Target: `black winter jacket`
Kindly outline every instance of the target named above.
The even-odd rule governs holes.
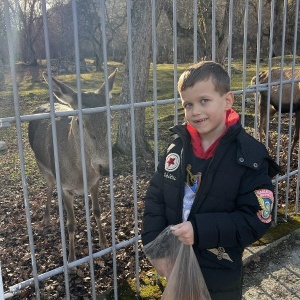
[[[278,173],[279,167],[269,156],[265,147],[245,131],[239,123],[230,127],[220,141],[216,149],[213,157],[206,171],[203,175],[201,184],[196,196],[188,219],[193,225],[195,235],[193,247],[207,285],[213,299],[232,300],[241,299],[242,273],[242,254],[245,247],[257,240],[267,231],[271,224],[262,222],[257,215],[261,208],[254,191],[260,189],[267,189],[273,191],[272,177]],[[182,223],[182,211],[188,150],[190,146],[190,136],[185,125],[177,125],[170,130],[178,136],[169,147],[160,162],[156,172],[152,178],[145,199],[145,206],[143,222],[142,241],[144,245],[154,240],[166,226]],[[172,171],[166,167],[166,158],[170,153],[175,154],[178,159],[179,166]],[[230,260],[222,258],[217,254],[224,250],[229,255]]]

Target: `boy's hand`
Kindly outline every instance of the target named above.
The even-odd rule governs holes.
[[[194,232],[193,227],[190,221],[188,221],[172,226],[171,229],[173,234],[178,237],[179,240],[183,243],[187,245],[193,245],[194,243]]]

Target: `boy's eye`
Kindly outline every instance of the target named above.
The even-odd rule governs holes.
[[[183,104],[184,109],[185,108],[192,107],[193,104],[191,103],[186,102],[184,103]]]
[[[206,99],[201,99],[201,103],[203,104],[208,102],[210,100]]]

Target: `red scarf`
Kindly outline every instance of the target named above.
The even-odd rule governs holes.
[[[187,129],[191,136],[191,142],[194,154],[198,157],[203,159],[207,159],[212,157],[214,154],[217,145],[220,140],[225,134],[229,127],[236,124],[239,120],[239,116],[237,112],[232,109],[228,109],[226,113],[226,131],[218,138],[212,144],[205,152],[203,149],[201,139],[199,134],[197,130],[188,123],[187,124]]]

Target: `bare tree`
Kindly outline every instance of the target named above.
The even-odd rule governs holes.
[[[13,19],[14,25],[13,27],[17,29],[20,39],[20,53],[22,61],[31,65],[37,64],[36,54],[35,47],[35,43],[41,31],[42,27],[41,9],[40,5],[40,1],[36,0],[24,0],[22,1],[11,1],[10,7],[13,13],[17,18]]]
[[[78,3],[78,13],[80,17],[80,37],[82,41],[87,41],[91,44],[94,53],[96,70],[98,71],[102,71],[103,57],[102,30],[101,25],[100,6],[98,1],[89,0],[89,1],[84,0],[80,0]],[[112,43],[115,38],[118,31],[124,24],[126,20],[126,8],[124,2],[116,0],[105,1],[106,31],[107,43],[106,47],[109,51],[112,47]]]
[[[213,30],[212,25],[212,2],[208,1],[200,0],[198,7],[197,33],[198,45],[198,56],[202,58],[211,59],[212,55],[212,34]],[[227,55],[228,44],[229,24],[229,14],[230,0],[222,0],[216,11],[218,16],[216,20],[216,60],[222,63]],[[176,22],[177,35],[179,39],[189,39],[193,42],[194,34],[194,26],[192,21],[188,22],[183,22],[182,18]],[[171,28],[173,29],[173,3],[169,0],[164,2],[164,11],[169,19]],[[184,6],[177,5],[177,8],[180,8],[181,15],[184,11],[190,11],[191,1],[186,1]],[[192,18],[194,14],[184,14]]]

